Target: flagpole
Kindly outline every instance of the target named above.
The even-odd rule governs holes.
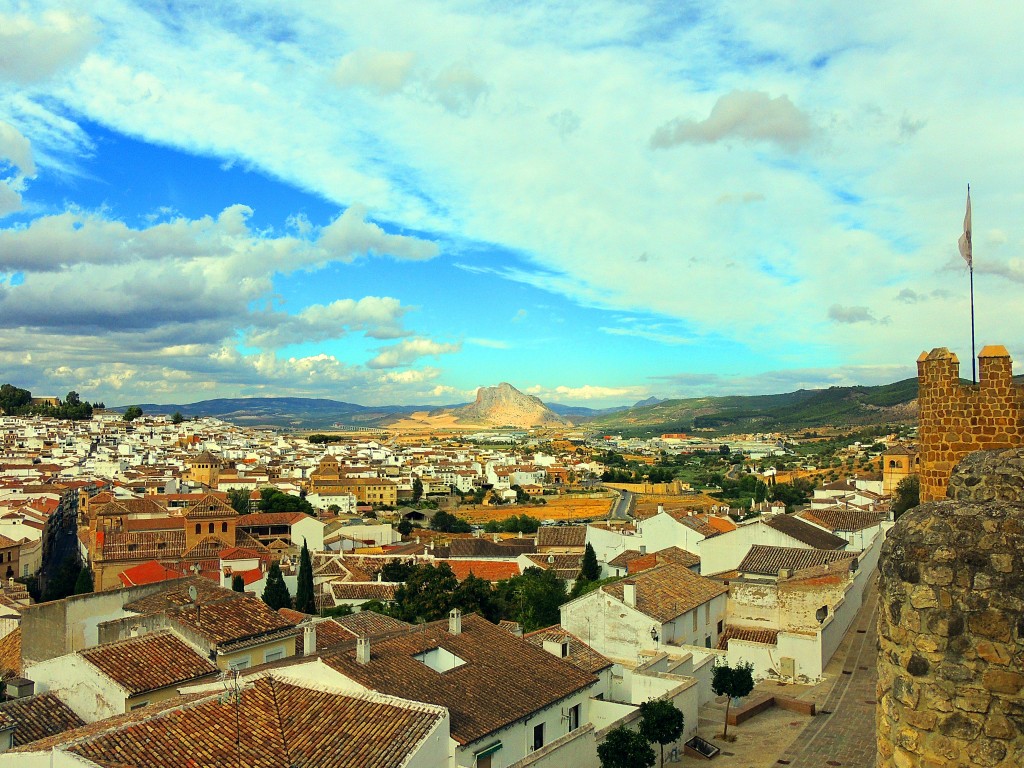
[[[972,359],[972,384],[976,384],[976,366],[977,362],[975,352],[975,318],[974,301],[973,278],[973,263],[969,264],[970,284],[971,327],[972,349],[971,361]]]

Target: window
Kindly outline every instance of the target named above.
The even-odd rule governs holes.
[[[284,657],[284,652],[281,648],[276,650],[267,652],[264,657],[264,662],[267,663],[279,660]]]
[[[570,708],[568,712],[568,729],[570,732],[575,730],[579,727],[580,705],[578,704]]]
[[[492,760],[493,754],[486,754],[488,755],[477,756],[475,764],[476,768],[492,768]]]
[[[223,522],[222,525],[222,533],[227,533],[228,531],[228,526],[227,522]]]
[[[197,523],[195,526],[195,534],[198,535],[201,533],[201,524]]]
[[[717,623],[717,631],[720,635],[723,631],[723,622],[724,621],[720,620]]]
[[[692,630],[696,633],[698,626],[698,621],[697,610],[695,609],[692,613]]]
[[[208,533],[212,534],[213,532],[214,534],[214,523],[209,523],[208,526]]]
[[[704,643],[706,648],[710,648],[712,647],[711,640],[711,636],[706,636],[705,639],[705,643]]]
[[[533,744],[532,749],[537,750],[544,746],[544,723],[540,723],[533,727]]]
[[[231,662],[230,661],[229,668],[230,670],[234,671],[246,669],[250,666],[250,661],[249,657],[244,657]]]

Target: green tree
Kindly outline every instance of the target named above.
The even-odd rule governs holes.
[[[413,487],[412,489],[413,493],[412,500],[415,502],[419,501],[423,494],[423,485],[420,479],[417,476],[413,481]]]
[[[639,732],[649,741],[660,745],[660,760],[659,765],[663,768],[664,764],[664,746],[677,741],[683,733],[684,725],[684,715],[670,700],[651,700],[641,704],[640,708],[641,720],[639,724]]]
[[[65,405],[73,407],[81,405],[81,399],[79,394],[75,391],[69,391],[64,400]]]
[[[267,577],[266,585],[262,594],[262,599],[271,609],[276,611],[281,608],[290,608],[292,603],[291,596],[277,562],[271,564]]]
[[[413,524],[407,519],[404,518],[399,521],[396,527],[399,534],[404,537],[410,535],[413,530]]]
[[[18,410],[27,406],[31,403],[32,396],[29,390],[19,388],[9,383],[0,385],[0,409],[7,415],[14,415]]]
[[[171,417],[172,424],[176,425],[181,424],[184,420],[183,415],[177,410]]]
[[[898,520],[906,511],[920,504],[920,483],[919,476],[915,474],[905,477],[897,484],[891,508],[894,519]]]
[[[601,574],[601,569],[597,559],[595,550],[590,543],[587,543],[582,561],[580,577],[588,581],[595,581],[599,579]]]
[[[93,576],[90,568],[86,567],[82,567],[79,572],[74,587],[74,594],[86,594],[94,592]]]
[[[131,422],[143,415],[142,409],[136,405],[127,407],[122,417],[124,421]]]
[[[314,592],[312,563],[307,544],[304,539],[300,557],[300,561],[297,579],[295,602],[295,610],[309,614],[316,614],[316,608]]]
[[[453,596],[458,586],[456,577],[447,562],[436,566],[425,564],[414,566],[406,581],[395,590],[395,608],[398,618],[412,623],[433,621],[447,616],[453,605]]]
[[[240,574],[233,574],[232,579],[232,591],[240,593],[244,593],[245,589],[244,577]]]
[[[656,757],[653,749],[648,741],[643,735],[624,726],[620,726],[607,733],[604,741],[596,747],[602,768],[650,768],[654,765]]]
[[[76,555],[65,559],[51,576],[46,579],[45,589],[43,593],[43,601],[49,601],[62,599],[75,593],[79,572],[83,568]]]
[[[315,515],[315,511],[311,504],[303,498],[285,493],[271,486],[260,489],[260,500],[257,508],[262,512],[301,512],[311,515]]]
[[[750,694],[754,687],[753,674],[753,664],[741,662],[732,668],[727,664],[713,666],[712,691],[717,695],[727,695],[727,704],[725,712],[725,722],[723,732],[723,738],[727,736],[729,710],[733,699],[745,697]]]
[[[392,560],[384,564],[380,571],[382,581],[393,583],[405,582],[409,578],[416,566],[413,562],[406,560]]]
[[[553,570],[545,570],[535,567],[529,567],[522,574],[500,582],[496,590],[504,618],[518,621],[526,632],[557,624],[560,619],[559,608],[566,600],[565,583],[557,577]]]
[[[453,604],[464,613],[478,613],[492,623],[497,623],[501,617],[501,609],[494,597],[494,591],[490,582],[471,573],[456,588],[453,595]]]
[[[431,528],[438,531],[452,533],[469,533],[472,529],[471,525],[465,520],[449,513],[443,510],[439,510],[433,517],[431,521]]]
[[[245,489],[230,489],[228,492],[228,502],[235,511],[240,515],[249,514],[250,492]]]

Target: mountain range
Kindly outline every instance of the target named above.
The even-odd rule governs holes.
[[[336,400],[289,397],[223,398],[186,404],[139,404],[144,412],[216,417],[241,425],[303,430],[341,427],[382,427],[415,413],[448,414],[461,423],[526,426],[543,425],[555,427],[569,423],[588,430],[639,436],[699,429],[715,433],[774,431],[787,432],[822,426],[848,427],[914,422],[917,412],[917,379],[912,378],[886,385],[837,387],[769,395],[689,398],[659,400],[653,397],[628,407],[598,409],[545,403],[504,383],[496,387],[481,387],[475,402],[448,406],[406,405],[366,406]],[[123,411],[126,405],[111,410]]]

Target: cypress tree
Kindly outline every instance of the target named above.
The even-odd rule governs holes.
[[[262,595],[262,599],[271,609],[276,610],[285,607],[290,608],[292,603],[291,596],[285,583],[279,566],[277,562],[273,562],[268,573],[266,585]]]
[[[240,593],[244,593],[245,589],[244,579],[241,574],[233,574],[232,579],[232,590]]]
[[[581,566],[581,578],[590,581],[595,581],[600,578],[601,570],[594,550],[591,544],[587,543]]]
[[[295,609],[304,613],[311,614],[316,613],[316,608],[314,595],[313,574],[310,554],[306,543],[304,540],[300,557],[295,604]]]

